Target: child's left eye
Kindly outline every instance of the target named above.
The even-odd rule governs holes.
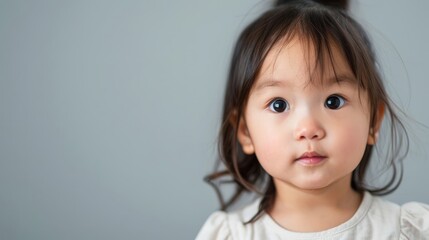
[[[325,107],[329,108],[334,110],[339,109],[345,104],[346,100],[342,97],[338,95],[332,95],[328,97],[325,102]]]

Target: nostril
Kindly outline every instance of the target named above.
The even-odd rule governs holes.
[[[306,140],[304,139],[311,140],[315,140],[323,138],[325,134],[323,129],[319,127],[315,128],[304,128],[297,132],[296,139],[301,140]]]

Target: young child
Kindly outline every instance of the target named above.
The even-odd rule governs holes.
[[[255,202],[240,210],[229,213],[220,210],[211,215],[198,234],[197,239],[410,239],[429,239],[429,205],[417,203],[410,203],[400,206],[382,199],[376,195],[388,194],[397,188],[402,177],[401,161],[408,149],[408,137],[384,88],[370,43],[363,29],[346,13],[347,1],[325,1],[325,5],[312,1],[303,0],[276,4],[275,8],[267,12],[252,23],[241,33],[235,48],[230,69],[225,97],[223,117],[219,140],[220,156],[226,170],[216,172],[206,177],[210,183],[219,178],[231,177],[236,189],[229,201],[224,202],[219,189],[215,187],[221,199],[222,210],[226,210],[247,190],[261,195]],[[372,158],[373,148],[377,141],[383,117],[388,121],[388,133],[380,132],[383,138],[391,134],[390,151],[380,158],[392,169],[390,178],[384,185],[374,186],[365,177]]]

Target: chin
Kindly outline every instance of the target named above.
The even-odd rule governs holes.
[[[324,189],[329,186],[329,183],[325,181],[318,180],[310,181],[306,180],[308,181],[302,182],[301,182],[294,184],[297,188],[304,190],[320,190]]]

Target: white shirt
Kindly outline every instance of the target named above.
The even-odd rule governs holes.
[[[237,239],[241,240],[260,239],[266,240],[287,239],[374,239],[378,240],[391,239],[407,239],[412,240],[429,239],[429,205],[413,202],[408,203],[401,206],[374,196],[367,192],[365,192],[362,202],[355,214],[347,221],[333,228],[318,232],[303,233],[290,231],[280,226],[266,213],[255,222],[244,225],[243,223],[252,218],[257,212],[260,200],[259,199],[241,210],[230,213],[219,211],[212,214],[208,219],[200,231],[196,239],[198,240],[225,239]]]

